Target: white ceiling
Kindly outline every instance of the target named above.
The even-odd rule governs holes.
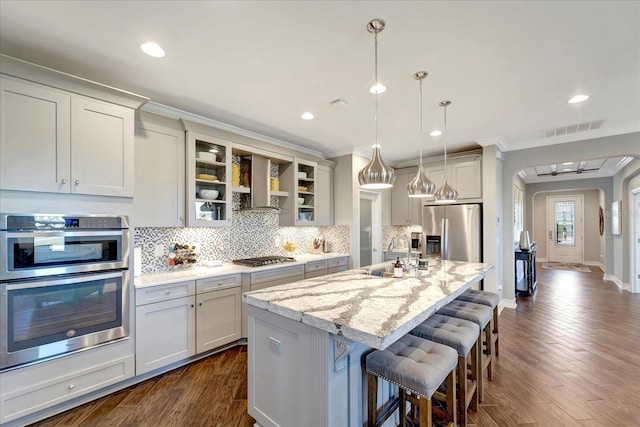
[[[632,157],[617,157],[605,159],[577,160],[576,161],[543,165],[538,165],[526,168],[518,172],[519,175],[526,184],[546,182],[607,177],[615,175],[619,171],[631,161]]]
[[[449,151],[459,151],[494,142],[509,150],[526,148],[640,131],[640,3],[636,1],[531,1],[527,2],[481,1],[283,1],[1,1],[0,6],[0,52],[5,54],[150,97],[152,101],[287,142],[307,147],[329,156],[349,152],[369,153],[374,139],[374,96],[367,92],[374,80],[373,37],[365,28],[369,20],[382,17],[388,26],[379,36],[379,76],[389,90],[379,98],[379,131],[383,158],[395,164],[418,158],[418,82],[411,77],[416,71],[427,70],[430,76],[424,81],[425,156],[442,154],[442,138],[429,137],[430,130],[442,127],[442,109],[436,105],[445,98],[453,101],[447,112]],[[142,54],[138,45],[151,39],[161,44],[168,54],[160,60]],[[569,105],[566,100],[579,92],[592,97],[585,103]],[[328,103],[341,97],[349,107],[335,110]],[[312,111],[317,118],[309,122],[298,118],[303,111]]]

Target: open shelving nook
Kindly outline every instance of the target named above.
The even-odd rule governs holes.
[[[187,132],[187,226],[231,226],[231,187],[230,182],[231,142],[218,138],[188,130]]]

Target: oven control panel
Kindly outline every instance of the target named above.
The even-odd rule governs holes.
[[[1,217],[1,230],[27,231],[50,230],[96,229],[124,229],[128,228],[128,218],[125,216],[99,216],[77,215],[26,215],[4,214]]]

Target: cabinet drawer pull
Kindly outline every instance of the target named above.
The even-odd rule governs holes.
[[[217,282],[219,283],[216,285],[220,286],[224,283],[220,282]]]
[[[165,294],[167,296],[168,296],[172,293],[170,291],[166,291]]]
[[[75,388],[75,385],[73,384],[69,384],[68,389],[71,390]]]

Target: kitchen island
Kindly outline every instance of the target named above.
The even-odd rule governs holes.
[[[401,279],[371,275],[369,271],[386,267],[387,263],[365,269],[353,270],[243,294],[243,299],[249,305],[248,358],[248,410],[259,426],[362,426],[366,415],[366,395],[362,367],[363,356],[373,349],[384,349],[390,345],[480,280],[494,267],[488,264],[429,259],[429,269]],[[382,390],[381,400],[389,393]]]

